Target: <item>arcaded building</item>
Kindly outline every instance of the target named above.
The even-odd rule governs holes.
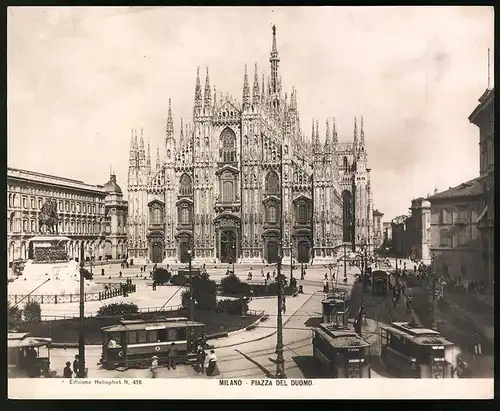
[[[196,78],[192,123],[181,120],[179,129],[175,132],[172,105],[169,99],[164,145],[166,154],[161,158],[158,150],[156,164],[152,164],[148,142],[146,149],[142,128],[138,139],[137,131],[132,130],[129,161],[128,192],[128,254],[137,261],[144,260],[169,263],[186,262],[191,251],[195,262],[275,262],[278,257],[281,239],[285,262],[293,258],[296,262],[334,261],[337,250],[344,240],[370,235],[371,195],[362,121],[359,133],[355,122],[353,139],[348,142],[339,142],[334,118],[323,122],[324,128],[320,131],[319,121],[313,121],[311,133],[307,136],[301,125],[297,90],[292,86],[287,94],[280,73],[276,31],[273,27],[269,77],[255,65],[251,77],[246,66],[243,75],[241,99],[221,94],[212,86],[207,68],[203,89],[199,69]]]
[[[84,247],[86,260],[92,255],[96,261],[105,258],[114,259],[127,258],[127,243],[126,225],[128,204],[123,198],[123,193],[116,181],[116,176],[112,173],[109,181],[103,185],[91,185],[77,180],[20,169],[8,168],[7,179],[7,247],[9,267],[15,261],[25,261],[30,259],[31,239],[40,234],[38,216],[43,205],[49,198],[57,204],[58,221],[58,234],[69,238],[68,253],[70,258],[80,258],[80,247]],[[45,235],[45,226],[42,233]]]

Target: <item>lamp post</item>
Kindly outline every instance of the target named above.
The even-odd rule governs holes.
[[[336,291],[334,285],[334,280],[332,276],[332,269],[336,267],[332,264],[334,263],[329,263],[328,266],[330,277],[331,282],[332,280],[332,288],[334,292]]]
[[[231,258],[232,264],[232,274],[235,274],[234,263],[235,265],[236,253],[236,246],[234,244],[231,246],[232,252],[232,260]]]
[[[80,246],[80,274],[79,307],[79,361],[79,371],[78,375],[81,379],[85,377],[85,346],[84,311],[84,304],[85,296],[84,279],[85,251],[82,243]]]
[[[431,265],[432,287],[432,323],[431,327],[433,330],[437,330],[437,325],[436,314],[437,308],[436,287],[436,283],[435,262],[435,254],[433,251],[431,254]]]
[[[194,315],[193,294],[192,273],[192,253],[191,244],[190,247],[187,251],[188,257],[188,261],[189,283],[190,285],[189,290],[190,294],[189,309],[189,317],[190,321],[194,321]]]
[[[283,340],[283,332],[282,309],[282,279],[281,275],[282,253],[282,246],[280,248],[278,256],[277,269],[278,295],[277,302],[278,306],[277,317],[277,339],[276,352],[277,356],[276,363],[276,378],[286,378],[285,370],[284,366],[283,347],[284,349]]]
[[[293,277],[293,243],[290,239],[289,247],[290,245],[290,265],[291,263],[290,270],[290,281]]]

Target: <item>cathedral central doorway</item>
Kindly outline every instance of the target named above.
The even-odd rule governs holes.
[[[277,263],[279,260],[279,251],[278,242],[276,241],[268,241],[267,246],[267,259],[268,263]]]
[[[309,261],[309,252],[310,254],[309,242],[304,240],[305,241],[299,241],[298,244],[298,259],[297,259],[299,263],[308,263]]]
[[[234,263],[236,259],[237,255],[237,247],[236,249],[237,242],[237,238],[236,234],[234,230],[225,230],[221,231],[220,238],[220,259],[221,263]]]
[[[188,240],[180,243],[180,262],[183,263],[188,263],[190,258],[188,251],[190,249],[189,242]]]
[[[163,260],[163,248],[161,244],[162,243],[156,242],[152,244],[151,257],[151,261],[154,263],[161,263]]]

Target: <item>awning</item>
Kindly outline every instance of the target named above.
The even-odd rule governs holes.
[[[488,206],[486,205],[483,211],[478,218],[476,222],[476,224],[480,222],[483,219],[487,212],[488,208]]]

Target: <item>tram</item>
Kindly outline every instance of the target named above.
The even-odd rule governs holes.
[[[333,324],[321,324],[314,329],[313,344],[313,354],[316,359],[323,364],[329,378],[371,378],[371,368],[368,360],[370,344],[364,340],[358,335],[350,324],[344,327],[338,327]]]
[[[388,293],[390,281],[390,273],[382,270],[376,270],[372,272],[372,293],[375,295],[380,295],[384,296]]]
[[[454,356],[454,344],[443,337],[436,331],[416,326],[412,324],[401,322],[394,322],[389,326],[381,327],[382,344],[381,347],[381,359],[385,366],[398,372],[403,376],[414,378],[453,378],[453,367],[452,363]]]
[[[175,343],[178,363],[185,362],[195,355],[191,353],[195,341],[201,337],[205,327],[203,323],[191,321],[183,317],[176,318],[166,318],[150,320],[122,320],[119,324],[101,328],[103,339],[102,354],[101,361],[102,367],[108,369],[142,367],[149,363],[153,355],[157,356],[160,363],[166,360],[169,349]]]
[[[50,368],[50,343],[53,341],[49,338],[34,337],[27,333],[13,332],[15,333],[8,333],[8,378],[34,378],[43,377],[47,378],[51,377]],[[40,356],[40,348],[47,347],[47,357]]]
[[[338,327],[346,325],[351,311],[350,295],[348,290],[340,290],[328,294],[326,298],[322,302],[322,315],[324,323],[334,323]]]

